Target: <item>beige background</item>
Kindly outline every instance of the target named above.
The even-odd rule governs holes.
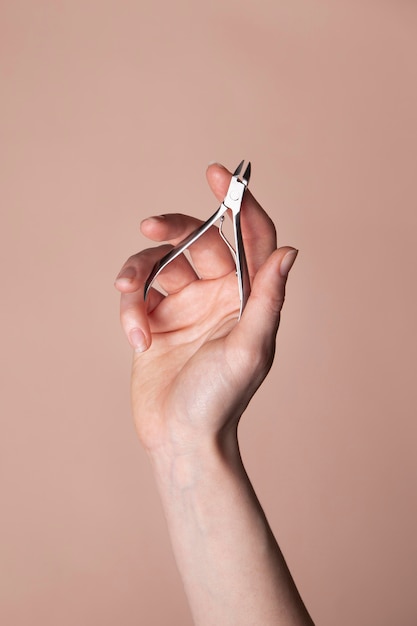
[[[417,625],[416,454],[416,307],[417,4],[410,1],[212,0],[151,3],[140,0],[2,0],[1,8],[1,248],[2,270],[1,407],[0,622],[6,626],[191,625],[191,621],[171,553],[162,514],[146,458],[136,440],[128,403],[130,351],[118,325],[118,297],[111,284],[124,259],[145,245],[137,226],[146,215],[171,211],[191,212],[206,218],[217,207],[205,184],[206,163],[217,159],[232,169],[242,157],[253,161],[252,190],[276,220],[281,242],[301,249],[291,277],[279,341],[278,357],[271,375],[247,412],[241,429],[242,449],[250,474],[308,607],[320,626],[413,626]]]

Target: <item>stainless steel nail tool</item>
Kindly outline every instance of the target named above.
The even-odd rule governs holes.
[[[234,172],[226,195],[218,210],[204,223],[173,248],[155,264],[145,284],[144,293],[145,300],[153,283],[162,270],[172,261],[185,251],[213,225],[219,220],[219,233],[229,248],[235,260],[240,302],[239,320],[247,302],[250,292],[250,283],[241,230],[240,216],[241,206],[244,194],[249,182],[251,171],[251,165],[249,161],[241,177],[239,177],[244,165],[243,159]],[[231,210],[235,244],[234,248],[223,233],[223,224],[227,210]]]

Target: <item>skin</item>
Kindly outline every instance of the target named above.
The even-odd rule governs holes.
[[[129,257],[116,280],[116,287],[121,293],[121,322],[127,337],[134,349],[131,386],[133,413],[139,438],[150,458],[163,504],[174,551],[195,623],[199,626],[309,625],[313,623],[306,610],[245,471],[239,451],[237,429],[242,414],[272,365],[287,277],[298,252],[293,247],[277,247],[275,226],[248,190],[242,206],[242,229],[252,290],[241,320],[237,323],[239,304],[234,260],[215,226],[190,248],[192,264],[182,255],[161,273],[159,283],[168,295],[163,296],[153,289],[145,304],[143,297],[144,283],[156,260],[202,222],[192,217],[174,214],[145,219],[141,225],[142,233],[155,242],[168,242]],[[207,169],[207,180],[218,202],[224,198],[232,175],[222,165],[214,164]]]

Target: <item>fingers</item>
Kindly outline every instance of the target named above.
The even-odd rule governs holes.
[[[249,273],[252,281],[258,270],[276,247],[276,232],[273,222],[248,190],[244,196],[241,218],[241,225]],[[228,248],[219,235],[218,228],[213,226],[189,248],[192,262],[201,278],[217,278],[225,275],[234,269],[234,260]],[[191,232],[201,225],[201,221],[193,217],[180,214],[170,214],[152,217],[142,221],[141,228],[143,234],[154,241],[168,241],[174,246],[181,241]],[[221,202],[226,194],[232,174],[224,167],[218,164],[212,164],[207,170],[207,176],[208,182],[216,198]]]
[[[137,291],[132,293],[122,293],[120,303],[120,316],[122,327],[132,347],[138,352],[142,352],[148,349],[151,344],[151,334],[148,322],[146,306],[143,296],[143,292]]]
[[[192,262],[200,277],[204,279],[216,278],[228,274],[234,267],[234,260],[229,250],[220,236],[218,228],[213,226],[193,244],[188,249]],[[201,220],[190,216],[179,214],[168,214],[168,215],[153,217],[143,220],[141,224],[141,230],[144,235],[155,241],[168,241],[174,246],[195,230],[202,224]]]
[[[252,292],[241,321],[233,332],[242,345],[255,348],[260,345],[269,346],[273,343],[279,320],[279,313],[283,304],[287,271],[285,266],[294,261],[296,253],[289,248],[276,250],[276,234],[273,222],[248,190],[244,196],[241,218],[242,232],[250,276],[253,283]],[[116,286],[121,292],[121,319],[124,330],[132,346],[139,351],[147,350],[151,343],[151,332],[148,319],[148,312],[156,308],[164,297],[152,290],[145,305],[143,294],[144,285],[156,261],[203,223],[194,217],[178,214],[171,214],[145,219],[141,225],[142,234],[155,241],[168,241],[168,244],[146,250],[129,258],[116,279]],[[212,227],[189,248],[193,268],[184,255],[180,255],[163,270],[158,277],[159,284],[170,294],[180,292],[191,283],[195,283],[199,277],[209,279],[230,275],[235,269],[235,262],[227,246],[220,236],[217,227]],[[221,165],[213,164],[207,169],[207,178],[214,195],[222,202],[230,183],[231,173]]]
[[[251,279],[253,279],[259,269],[270,255],[277,248],[276,231],[273,222],[248,189],[245,191],[241,214],[241,224],[245,250],[248,263],[248,268]],[[223,200],[228,188],[230,182],[231,174],[226,168],[219,164],[213,164],[208,167],[206,174],[208,182],[214,194],[219,201]]]
[[[129,293],[141,289],[143,290],[145,282],[155,262],[161,258],[172,248],[169,244],[146,250],[130,257],[125,263],[116,280],[116,286],[120,291]],[[180,255],[165,268],[158,277],[158,282],[162,288],[168,293],[174,293],[182,289],[193,281],[199,278],[184,256]]]
[[[127,260],[115,281],[115,286],[121,293],[120,314],[122,326],[132,346],[138,351],[145,351],[151,345],[151,334],[148,319],[148,313],[154,309],[164,297],[152,289],[146,303],[144,299],[144,285],[155,262],[171,249],[170,244],[146,250],[131,257]],[[179,291],[198,278],[185,257],[181,256],[172,262],[158,278],[161,287],[169,293]]]
[[[298,251],[293,248],[285,247],[274,251],[257,273],[253,285],[251,294],[240,321],[233,330],[230,337],[233,346],[239,350],[243,350],[247,357],[248,365],[252,368],[257,356],[260,370],[265,376],[269,369],[274,355],[275,339],[279,324],[281,312],[285,297],[285,290],[288,274],[297,256]]]

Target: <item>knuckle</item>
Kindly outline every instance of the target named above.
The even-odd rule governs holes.
[[[254,382],[259,383],[259,381],[263,379],[269,370],[274,359],[275,351],[275,342],[274,338],[268,338],[267,340],[258,344],[254,350],[253,345],[242,345],[239,352],[239,360],[242,371],[250,372],[254,377]]]
[[[273,298],[269,299],[264,304],[265,309],[268,314],[274,317],[279,317],[281,311],[285,301],[285,293],[282,293]]]

